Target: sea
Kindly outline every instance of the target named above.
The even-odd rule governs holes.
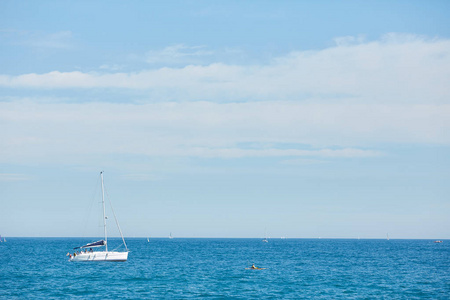
[[[131,238],[125,239],[130,250],[127,262],[69,262],[66,253],[74,252],[73,248],[96,240],[83,238],[7,238],[7,242],[0,243],[0,299],[195,299],[200,298],[223,299],[450,299],[450,240],[445,240],[440,244],[431,240],[328,239],[271,239],[266,243],[259,239],[173,238]],[[108,239],[110,251],[114,244],[120,245],[120,239]],[[259,270],[248,269],[252,264],[263,269]]]

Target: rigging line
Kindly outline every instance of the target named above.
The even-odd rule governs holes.
[[[115,214],[110,198],[108,193],[105,187],[105,192],[107,196],[111,209],[113,213],[114,218],[120,234],[124,245],[127,252],[128,252],[128,249],[125,241],[120,227]]]
[[[118,244],[120,245],[118,246],[111,251],[115,251],[119,248],[122,247],[122,244]]]
[[[97,176],[97,181],[93,189],[93,192],[90,198],[89,204],[86,208],[86,214],[85,212],[83,221],[84,227],[82,232],[82,236],[84,237],[88,237],[87,229],[88,227],[88,223],[92,222],[91,216],[93,208],[94,203],[96,199],[98,188],[99,186],[100,176]],[[91,232],[89,237],[93,237]],[[94,233],[95,234],[98,232]]]

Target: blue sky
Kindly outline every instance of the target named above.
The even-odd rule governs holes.
[[[168,236],[169,232],[178,237],[262,237],[266,228],[270,237],[384,238],[388,232],[391,238],[450,238],[449,168],[450,164],[450,30],[449,1],[208,1],[1,1],[0,6],[0,204],[0,235],[7,236],[90,236],[100,234],[98,225],[87,220],[86,215],[96,215],[95,188],[100,170],[104,170],[107,189],[126,236]]]

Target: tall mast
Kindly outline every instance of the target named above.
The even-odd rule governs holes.
[[[103,171],[100,173],[101,177],[102,194],[102,198],[103,214],[104,232],[105,241],[106,245],[105,244],[106,249],[106,253],[108,251],[107,240],[107,235],[106,222],[105,209],[104,192],[103,175]]]

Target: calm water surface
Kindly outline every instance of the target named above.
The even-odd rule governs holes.
[[[368,298],[403,299],[421,298],[440,299],[450,299],[450,240],[437,244],[430,240],[389,240],[271,239],[266,244],[259,239],[152,239],[126,239],[131,251],[127,262],[68,262],[66,254],[72,248],[95,239],[65,238],[8,238],[7,243],[0,243],[0,299],[104,298],[108,299],[171,298],[181,299],[191,298],[276,299],[280,298],[289,299],[363,299]],[[244,270],[252,263],[267,270]],[[109,245],[118,244],[120,240],[110,240]]]

